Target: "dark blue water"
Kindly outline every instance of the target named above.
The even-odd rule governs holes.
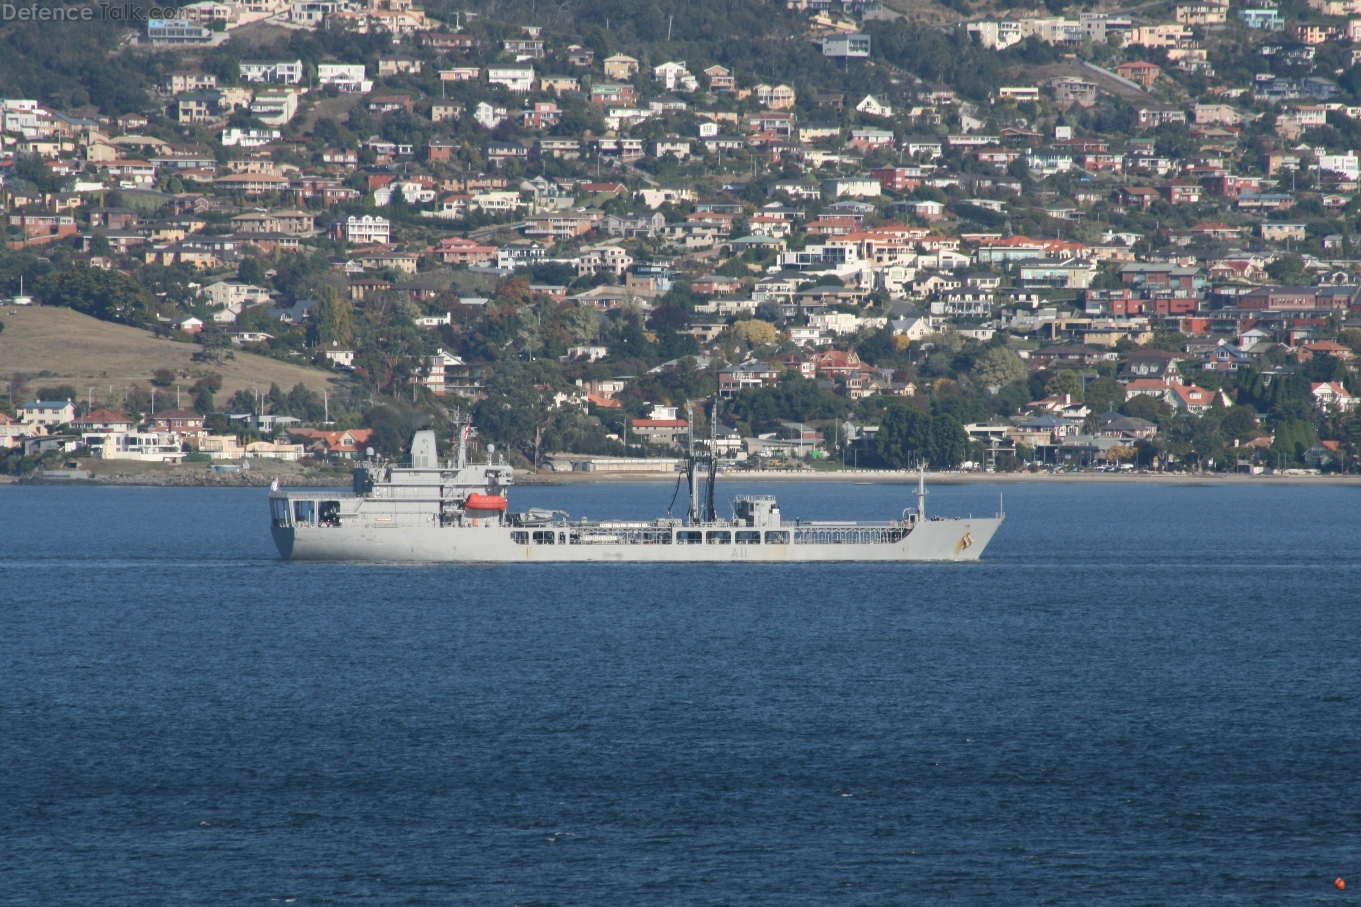
[[[279,563],[269,541],[263,492],[251,490],[0,488],[0,903],[52,905],[267,904],[483,905],[1310,904],[1353,900],[1331,886],[1337,875],[1361,884],[1361,712],[1358,708],[1361,490],[1228,486],[1165,488],[1134,484],[1087,487],[1032,485],[1006,488],[1008,519],[980,565],[386,567]],[[886,517],[910,503],[902,486],[779,485],[787,517]],[[666,506],[669,485],[520,489],[518,503],[561,506],[594,517],[651,515]],[[935,512],[992,512],[996,487],[936,487]]]

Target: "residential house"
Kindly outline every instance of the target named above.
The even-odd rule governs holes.
[[[353,245],[387,245],[390,241],[390,223],[387,219],[371,215],[357,216],[351,215],[344,221],[338,221],[333,225],[332,234],[334,238],[343,240]]]
[[[23,403],[18,409],[19,421],[26,425],[36,425],[51,426],[67,424],[73,421],[75,417],[75,408],[72,401],[49,401],[37,400]]]
[[[619,82],[626,82],[639,71],[639,61],[634,58],[621,54],[606,58],[603,62],[603,67],[606,78]]]
[[[732,397],[742,389],[772,386],[778,382],[780,373],[769,365],[760,361],[750,360],[739,364],[731,365],[718,371],[718,382],[719,394],[724,397]]]
[[[715,65],[702,70],[709,83],[709,90],[713,92],[732,92],[735,88],[735,79],[730,70],[720,65]]]
[[[1147,89],[1151,88],[1162,72],[1161,67],[1147,61],[1132,61],[1118,64],[1115,69],[1118,75]]]
[[[682,441],[689,436],[689,421],[677,417],[677,411],[675,407],[658,406],[654,405],[648,418],[630,420],[630,430],[632,434],[650,444],[659,444],[679,447]]]
[[[1349,412],[1356,408],[1359,400],[1348,392],[1341,382],[1326,382],[1311,384],[1311,397],[1315,406],[1322,411],[1329,413],[1344,413]]]
[[[685,61],[673,61],[661,64],[653,68],[653,80],[663,85],[667,91],[681,91],[692,92],[698,89],[698,80],[688,70]]]
[[[488,67],[487,72],[489,85],[500,85],[515,93],[527,93],[533,90],[535,74],[533,67]]]
[[[447,237],[428,248],[427,252],[444,262],[452,264],[475,265],[487,264],[496,260],[498,250],[496,246],[485,245],[460,237]]]

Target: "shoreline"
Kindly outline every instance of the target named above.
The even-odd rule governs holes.
[[[925,478],[927,485],[1056,483],[1079,484],[1104,484],[1108,483],[1178,485],[1239,484],[1361,486],[1361,475],[1318,475],[1162,474],[1069,473],[1056,475],[1041,473],[971,473],[927,472]],[[915,484],[919,476],[914,472],[870,471],[851,472],[763,473],[739,472],[720,474],[719,484],[744,481],[775,482],[830,481],[877,485]],[[562,486],[579,484],[630,482],[675,482],[675,475],[628,473],[542,473],[517,475],[516,484],[522,486]]]
[[[1207,485],[1222,484],[1245,485],[1282,485],[1361,486],[1361,475],[1286,475],[1114,473],[969,473],[927,472],[927,485],[1004,484],[1104,484]],[[276,475],[260,470],[249,473],[157,473],[93,475],[89,478],[57,478],[0,476],[0,486],[97,487],[267,487]],[[859,470],[842,472],[736,472],[719,474],[720,484],[738,482],[798,482],[825,481],[875,485],[905,485],[917,482],[916,472]],[[555,473],[516,473],[514,485],[522,487],[546,487],[591,484],[642,483],[674,484],[677,474],[627,472]],[[281,487],[344,487],[350,485],[350,477],[333,474],[303,475],[280,474]]]

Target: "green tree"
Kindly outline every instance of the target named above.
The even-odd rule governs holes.
[[[480,432],[506,449],[521,451],[537,470],[545,436],[555,417],[550,399],[552,379],[545,364],[537,363],[507,363],[499,368],[486,384],[486,395],[474,409],[474,420]]]
[[[1225,414],[1220,425],[1220,430],[1227,439],[1243,442],[1253,439],[1260,434],[1259,426],[1253,408],[1246,406],[1236,406],[1229,409]]]
[[[1113,378],[1109,377],[1100,377],[1088,383],[1084,396],[1084,400],[1092,413],[1098,414],[1112,411],[1124,402],[1125,387]]]
[[[1058,372],[1047,381],[1044,389],[1047,396],[1056,396],[1069,395],[1074,402],[1082,402],[1083,398],[1082,390],[1076,375],[1072,370],[1065,369]]]
[[[287,398],[285,393],[277,383],[272,383],[265,400],[269,414],[283,415],[287,413]]]
[[[312,311],[312,315],[316,342],[323,344],[349,344],[353,336],[354,328],[353,310],[349,301],[339,297],[333,288],[325,287],[321,293],[321,299]]]
[[[241,261],[238,267],[238,279],[243,282],[254,285],[261,285],[265,279],[265,268],[257,257],[247,257]]]
[[[1153,422],[1161,429],[1169,425],[1174,414],[1172,408],[1167,404],[1148,395],[1139,394],[1122,403],[1119,411],[1125,415]]]
[[[766,322],[752,319],[739,321],[734,324],[731,329],[734,337],[752,346],[775,343],[780,338],[775,326]]]
[[[1003,387],[1025,380],[1027,376],[1027,369],[1024,362],[1015,351],[1005,347],[995,347],[985,351],[975,360],[971,375],[975,383],[981,387]]]
[[[1278,257],[1267,266],[1267,274],[1278,283],[1289,285],[1297,285],[1305,279],[1305,267],[1303,258],[1297,252]]]
[[[954,417],[947,414],[932,416],[901,404],[891,405],[881,420],[876,442],[876,453],[893,468],[907,468],[923,460],[934,468],[947,468],[956,465],[965,458],[967,438],[962,426]]]
[[[39,280],[34,292],[48,305],[68,307],[101,320],[137,325],[151,322],[154,305],[151,295],[134,279],[116,270],[106,270],[80,265],[74,265],[50,271]]]
[[[1304,452],[1318,442],[1311,422],[1303,419],[1295,419],[1277,423],[1273,444],[1270,449],[1273,456],[1278,457],[1281,465],[1295,465],[1302,461]]]

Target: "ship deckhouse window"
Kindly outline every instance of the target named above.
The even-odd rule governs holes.
[[[767,531],[765,535],[765,540],[766,544],[789,544],[789,532],[785,531]]]
[[[703,533],[698,531],[678,531],[676,534],[676,540],[677,544],[701,544],[703,541]]]
[[[555,533],[551,531],[535,531],[533,534],[533,542],[537,545],[552,545],[555,541]]]
[[[310,500],[300,500],[294,502],[294,513],[295,523],[313,523],[315,516],[315,502]]]
[[[522,545],[527,545],[529,542],[529,534],[524,531],[515,531],[511,533],[511,538],[512,542]]]
[[[738,544],[760,544],[762,534],[758,531],[738,531],[735,535],[735,542]]]
[[[321,501],[319,504],[318,516],[320,525],[338,527],[340,524],[340,501]]]
[[[271,505],[272,515],[274,520],[274,524],[279,527],[286,527],[289,522],[289,514],[288,501],[284,499],[271,499]]]
[[[708,544],[731,544],[732,540],[732,536],[731,532],[725,531],[712,531],[708,533]]]

